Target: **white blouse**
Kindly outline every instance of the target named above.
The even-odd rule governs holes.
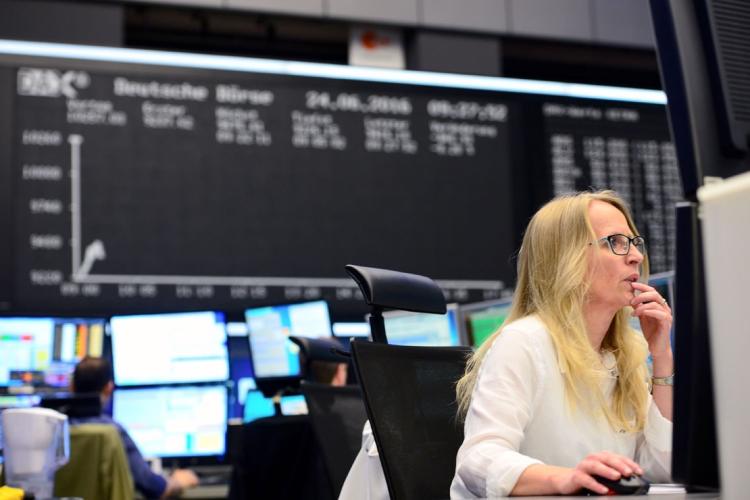
[[[590,453],[608,451],[633,458],[642,468],[647,479],[654,482],[667,482],[670,475],[672,424],[662,416],[650,396],[646,425],[642,433],[633,433],[614,430],[602,416],[596,417],[570,407],[566,402],[563,378],[551,338],[542,322],[533,315],[507,325],[491,346],[481,365],[466,420],[464,441],[458,452],[456,470],[450,493],[452,499],[508,496],[522,473],[529,465],[540,463],[573,468]],[[614,367],[603,382],[602,391],[608,399],[615,386],[617,373]],[[605,366],[615,366],[614,354],[610,353],[602,360]]]

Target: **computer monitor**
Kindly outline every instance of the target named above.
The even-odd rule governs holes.
[[[656,289],[659,294],[666,299],[668,304],[672,306],[674,305],[674,272],[671,271],[650,275],[648,279],[648,284]],[[631,326],[640,332],[640,319],[636,317],[632,317],[630,320]],[[670,337],[674,348],[674,329],[673,327]],[[673,307],[673,317],[676,315]]]
[[[750,30],[746,30],[748,14],[746,2],[715,0],[650,0],[650,7],[663,86],[668,98],[668,115],[686,201],[676,207],[675,299],[672,306],[675,313],[675,371],[672,470],[673,479],[686,484],[687,490],[718,490],[721,483],[722,496],[733,498],[745,495],[745,470],[733,468],[746,454],[745,447],[740,446],[739,457],[732,454],[744,436],[744,422],[735,416],[716,413],[733,401],[717,399],[712,356],[714,339],[735,333],[709,331],[703,256],[703,241],[697,192],[709,176],[727,178],[750,170],[750,114],[746,113],[750,84],[746,54],[750,45]],[[723,441],[717,447],[717,435]],[[737,383],[733,378],[723,383]]]
[[[462,324],[466,330],[469,344],[474,347],[478,347],[494,333],[496,332],[505,321],[510,312],[512,302],[511,298],[493,300],[461,305],[459,309]]]
[[[448,304],[446,314],[436,314],[401,311],[388,311],[383,313],[386,336],[389,344],[419,346],[456,346],[465,344],[458,322],[458,304]]]
[[[332,336],[330,317],[327,303],[323,300],[310,302],[246,309],[245,313],[254,375],[257,378],[300,376],[299,348],[289,340],[290,336],[315,338]]]
[[[259,390],[252,379],[245,379],[243,383],[244,393],[242,392],[241,400],[244,408],[243,417],[243,422],[248,423],[261,418],[275,416],[277,412],[273,398],[264,396],[261,390]],[[279,411],[281,415],[292,415],[307,414],[307,407],[303,394],[281,396],[279,400]]]
[[[77,362],[86,355],[98,357],[102,356],[104,340],[105,320],[100,318],[19,317],[1,317],[0,322],[0,387],[11,387],[28,386],[40,388],[64,388],[68,387],[71,374]]]
[[[226,445],[227,405],[227,389],[224,383],[209,385],[168,386],[139,388],[117,388],[113,396],[113,418],[125,428],[145,457],[176,458],[199,457],[219,457],[225,453]]]
[[[153,385],[175,383],[193,383],[226,381],[229,376],[227,345],[223,314],[211,311],[119,316],[113,316],[110,321],[114,375],[115,385],[120,386]]]
[[[332,328],[333,336],[339,338],[348,339],[353,337],[360,338],[369,338],[371,334],[370,325],[366,322],[333,322]]]
[[[0,411],[11,408],[26,408],[38,406],[41,400],[41,396],[37,394],[0,394]]]

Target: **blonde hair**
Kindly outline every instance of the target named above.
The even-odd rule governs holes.
[[[603,341],[601,348],[614,352],[619,376],[612,397],[611,404],[607,404],[600,388],[603,372],[599,355],[590,344],[583,315],[583,309],[589,286],[587,277],[588,265],[588,244],[596,238],[589,219],[589,207],[592,201],[598,200],[612,205],[623,213],[633,234],[638,234],[625,201],[611,190],[562,195],[547,203],[532,218],[525,233],[518,257],[518,278],[512,305],[506,324],[523,317],[534,314],[544,323],[552,339],[564,381],[567,402],[573,408],[580,402],[591,412],[601,411],[614,429],[634,432],[644,429],[648,395],[646,364],[647,347],[642,335],[637,335],[629,325],[630,308],[626,307],[617,312]],[[457,385],[459,416],[464,417],[468,409],[482,361],[496,338],[503,331],[501,326],[468,360],[466,372]],[[586,403],[585,393],[595,393],[598,404],[595,408]],[[643,273],[648,274],[648,263],[644,256]]]

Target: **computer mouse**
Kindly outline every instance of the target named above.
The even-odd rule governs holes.
[[[618,480],[614,480],[596,475],[591,475],[595,480],[609,489],[605,495],[646,495],[650,486],[649,482],[640,476],[634,475],[627,477],[622,477]],[[584,493],[588,495],[600,495],[600,494],[584,488]]]

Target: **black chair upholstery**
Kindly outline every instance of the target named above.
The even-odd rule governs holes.
[[[320,361],[338,363],[347,363],[349,359],[340,342],[334,338],[314,338],[290,336],[290,340],[296,344],[300,348],[300,352],[306,361]]]
[[[456,419],[457,411],[455,384],[464,372],[466,360],[472,351],[469,347],[425,347],[395,346],[356,341],[351,345],[354,363],[362,389],[368,415],[378,449],[390,496],[392,500],[431,499],[448,499],[450,486],[455,470],[456,454],[463,440],[463,425]]]
[[[362,429],[367,416],[360,388],[356,386],[336,387],[328,385],[303,383],[301,389],[307,403],[309,414],[316,437],[321,450],[333,491],[334,497],[338,497],[349,470],[361,446],[362,438]]]
[[[47,394],[40,400],[40,406],[58,411],[72,418],[78,418],[95,417],[100,415],[102,410],[101,399],[99,393],[84,393],[80,394],[68,393]]]
[[[283,500],[309,499],[314,500],[329,500],[333,498],[321,453],[316,441],[308,415],[262,418],[243,425],[240,434],[240,450],[234,460],[228,498],[234,500],[266,499]]]
[[[353,265],[348,265],[344,267],[350,275],[358,284],[368,305],[378,307],[439,314],[444,314],[446,310],[444,294],[434,281],[427,277],[415,274],[383,269]]]

